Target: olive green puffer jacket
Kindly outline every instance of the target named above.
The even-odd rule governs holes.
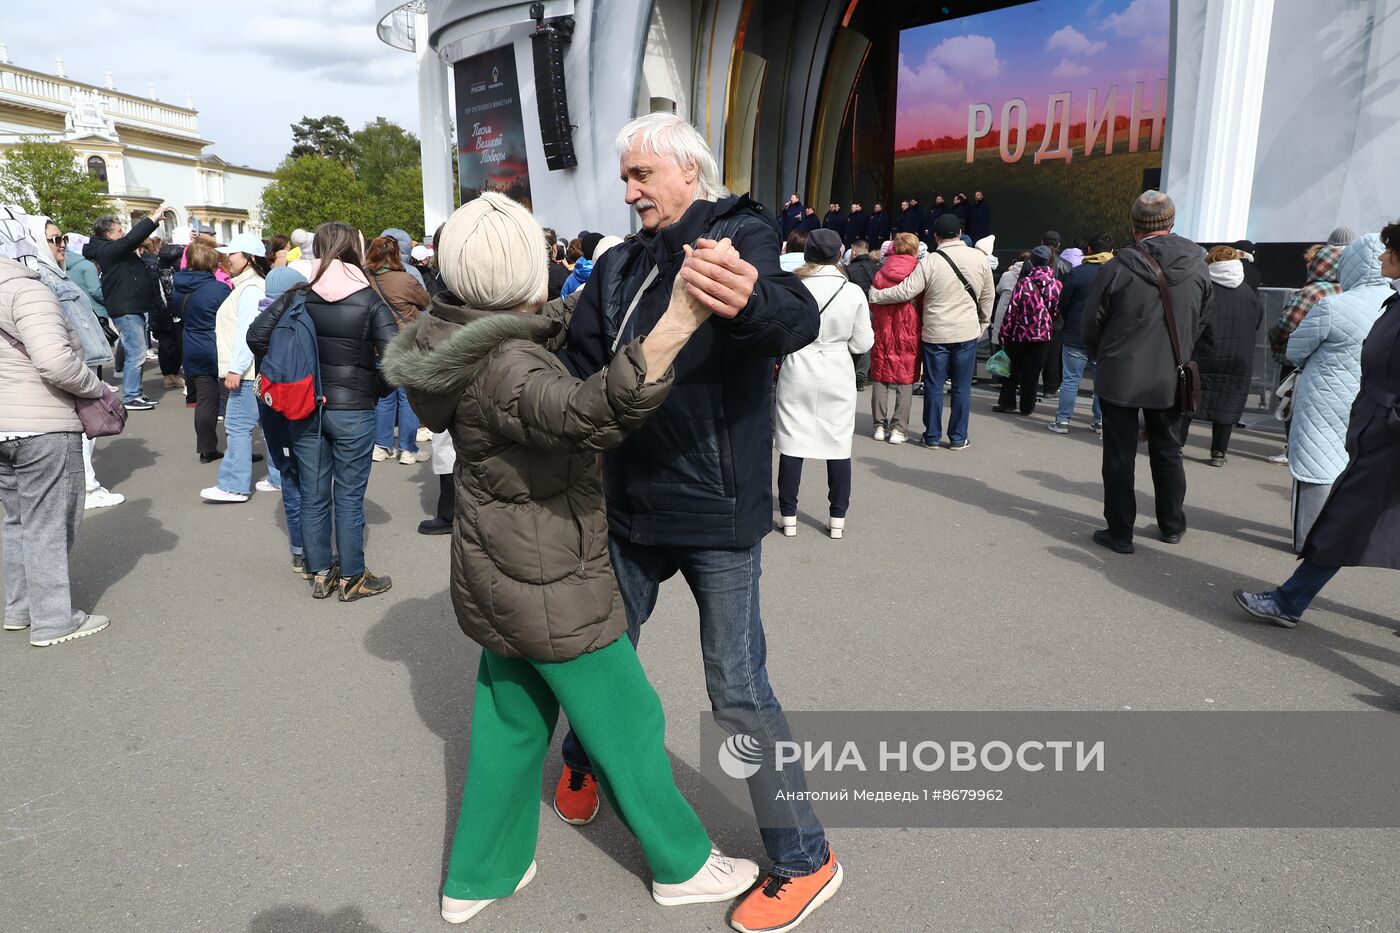
[[[625,616],[608,555],[608,534],[596,452],[615,446],[662,405],[674,374],[648,385],[639,341],[622,348],[608,367],[584,381],[571,377],[547,346],[564,338],[572,303],[552,302],[541,315],[471,309],[443,292],[415,323],[402,331],[382,358],[388,381],[406,389],[411,406],[429,429],[451,433],[456,452],[456,510],[452,538],[451,593],[459,624],[467,635],[497,655],[560,662],[608,646],[626,631]]]

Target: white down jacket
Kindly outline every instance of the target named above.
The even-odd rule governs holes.
[[[1301,482],[1331,485],[1348,463],[1345,441],[1351,409],[1360,388],[1360,348],[1392,290],[1380,270],[1380,256],[1384,248],[1377,234],[1367,234],[1346,247],[1337,265],[1343,292],[1323,299],[1311,309],[1287,341],[1286,359],[1302,369],[1296,388],[1288,450],[1290,473]]]

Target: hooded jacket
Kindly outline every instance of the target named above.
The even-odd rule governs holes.
[[[379,358],[398,331],[392,310],[370,287],[362,270],[332,259],[332,267],[308,288],[299,287],[286,293],[256,319],[247,331],[247,344],[257,357],[266,356],[273,328],[289,305],[294,293],[304,293],[308,312],[316,329],[321,380],[326,409],[358,411],[374,409],[382,395],[388,394],[388,387],[379,374]]]
[[[1335,267],[1343,292],[1322,298],[1313,306],[1289,338],[1286,347],[1287,361],[1303,370],[1295,387],[1293,412],[1288,444],[1290,474],[1302,482],[1331,485],[1347,464],[1346,438],[1351,410],[1360,389],[1362,348],[1387,299],[1394,294],[1380,270],[1380,253],[1385,249],[1377,234],[1369,234],[1346,247]]]
[[[692,337],[675,360],[676,384],[663,408],[631,437],[603,457],[610,529],[615,535],[638,544],[725,548],[750,548],[772,529],[772,403],[774,358],[794,352],[814,340],[819,328],[818,308],[811,294],[794,276],[779,269],[777,231],[761,207],[744,195],[714,201],[696,200],[677,223],[656,232],[643,231],[604,253],[596,262],[587,287],[580,292],[562,359],[574,375],[585,378],[604,368],[613,356],[613,348],[649,332],[667,309],[674,281],[684,259],[683,247],[701,238],[730,238],[742,258],[756,267],[759,276],[749,304],[734,319],[710,318]],[[658,273],[644,293],[641,287],[654,268]],[[640,292],[630,318],[626,311]]]
[[[911,300],[892,304],[870,304],[870,315],[875,340],[871,352],[871,381],[888,385],[911,385],[917,380],[921,330],[920,314],[917,304],[923,296],[914,296]],[[919,264],[915,256],[891,253],[875,275],[872,288],[889,289],[904,281]]]
[[[156,292],[158,285],[148,266],[136,251],[157,229],[156,221],[144,218],[135,224],[127,234],[115,240],[94,237],[83,247],[83,256],[96,264],[101,271],[102,295],[107,312],[112,318],[132,314],[145,314],[159,307]]]
[[[184,320],[182,366],[187,377],[223,377],[218,370],[218,356],[215,330],[218,309],[230,293],[230,287],[219,280],[212,273],[185,268],[175,273],[172,286],[172,313]]]
[[[94,371],[84,364],[79,336],[72,330],[56,298],[42,282],[38,273],[15,261],[0,256],[0,329],[25,348],[28,356],[0,337],[0,433],[82,432],[82,425],[75,412],[74,396],[97,398],[101,392],[101,383]]]
[[[1082,335],[1087,352],[1098,360],[1095,388],[1103,401],[1123,407],[1166,410],[1176,404],[1177,374],[1157,278],[1141,253],[1149,252],[1162,267],[1171,297],[1183,362],[1190,359],[1210,303],[1211,287],[1203,249],[1189,240],[1169,233],[1140,241],[1135,247],[1121,250],[1102,268],[1086,300]]]
[[[497,655],[560,663],[609,645],[626,631],[626,618],[609,558],[608,531],[595,453],[614,447],[661,406],[672,384],[672,373],[649,385],[639,340],[627,345],[604,368],[583,380],[572,377],[547,347],[564,334],[567,309],[563,301],[551,303],[552,316],[472,309],[446,292],[390,345],[383,361],[386,377],[404,388],[415,411],[430,430],[450,432],[457,458],[450,589],[459,625],[468,636]]]
[[[1086,256],[1083,262],[1074,268],[1066,279],[1060,297],[1059,315],[1062,321],[1063,345],[1075,349],[1083,350],[1082,333],[1083,313],[1088,295],[1102,268],[1113,257],[1113,253],[1105,252]]]
[[[1328,296],[1340,293],[1343,289],[1339,280],[1338,263],[1345,247],[1325,245],[1317,250],[1308,266],[1307,281],[1285,305],[1276,324],[1271,328],[1267,336],[1271,352],[1277,362],[1284,363],[1286,358],[1286,347],[1291,335],[1317,303]]]
[[[1200,421],[1221,424],[1234,424],[1239,421],[1247,402],[1253,377],[1257,335],[1263,314],[1262,304],[1257,294],[1245,283],[1240,261],[1232,260],[1209,265],[1212,293],[1210,313],[1203,318],[1203,327],[1193,355],[1201,371],[1201,403],[1193,417]]]
[[[561,288],[559,297],[567,297],[584,285],[590,277],[593,267],[593,262],[586,258],[581,257],[576,261],[573,269]]]

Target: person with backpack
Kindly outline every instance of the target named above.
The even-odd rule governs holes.
[[[218,367],[227,396],[225,411],[226,455],[221,464],[216,485],[201,490],[200,497],[209,502],[240,503],[248,501],[252,493],[253,431],[257,424],[257,398],[253,380],[256,372],[253,354],[246,342],[247,330],[259,313],[259,303],[265,296],[263,281],[267,269],[264,243],[252,233],[234,235],[228,246],[217,248],[225,256],[234,288],[217,309],[215,331]]]
[[[379,371],[379,359],[399,330],[389,305],[371,288],[363,269],[363,240],[359,231],[346,223],[332,221],[317,227],[312,244],[318,263],[308,284],[288,291],[252,324],[247,341],[254,353],[266,355],[265,369],[276,363],[272,338],[283,315],[293,310],[314,329],[314,377],[319,389],[314,410],[291,423],[292,450],[300,473],[301,520],[307,572],[312,573],[312,598],[323,599],[337,593],[344,603],[388,592],[391,578],[374,574],[366,568],[364,552],[364,499],[372,463],[376,405],[390,391]],[[332,551],[332,510],[336,553]]]
[[[1001,386],[998,402],[993,412],[1016,411],[1019,391],[1019,413],[1026,417],[1034,412],[1037,400],[1036,383],[1045,363],[1054,335],[1054,322],[1058,314],[1062,283],[1054,270],[1052,249],[1042,244],[1031,251],[1029,262],[1030,272],[1024,272],[1016,285],[1000,331],[1000,341],[1011,361],[1011,372]]]

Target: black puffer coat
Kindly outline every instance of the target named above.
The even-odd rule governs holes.
[[[1256,338],[1263,313],[1263,306],[1257,294],[1246,283],[1233,288],[1213,281],[1210,313],[1204,317],[1204,327],[1197,342],[1193,356],[1201,371],[1202,386],[1201,403],[1193,418],[1204,422],[1234,424],[1239,420],[1247,403],[1253,372]]]
[[[710,318],[692,337],[675,360],[676,384],[664,407],[635,434],[603,458],[610,532],[638,544],[722,548],[750,548],[772,529],[772,371],[775,358],[797,351],[815,339],[821,325],[817,305],[803,283],[779,267],[777,230],[761,207],[744,195],[715,201],[695,201],[678,222],[655,233],[642,232],[605,253],[595,265],[573,315],[566,348],[559,353],[572,374],[586,378],[604,368],[612,358],[614,341],[625,343],[649,332],[668,308],[672,286],[684,258],[683,247],[701,238],[729,238],[742,257],[757,268],[759,276],[750,304],[734,319]],[[659,272],[624,325],[628,307],[654,269]]]
[[[157,309],[156,280],[147,265],[136,251],[157,229],[156,221],[146,218],[137,222],[125,236],[115,240],[93,238],[84,247],[83,256],[96,264],[101,272],[103,303],[112,318],[130,314],[144,314]]]
[[[625,615],[608,554],[608,530],[595,453],[614,446],[661,405],[671,385],[671,373],[649,385],[639,340],[624,347],[605,369],[582,381],[569,376],[561,362],[544,346],[564,333],[562,320],[513,312],[475,310],[445,292],[392,344],[383,361],[386,377],[406,389],[411,404],[429,429],[450,432],[457,456],[455,510],[452,540],[451,593],[459,625],[468,636],[497,655],[561,663],[615,642],[626,630]],[[571,299],[551,303],[550,312],[563,313]]]
[[[261,314],[248,329],[247,340],[249,348],[259,357],[267,355],[272,330],[296,293],[305,292],[307,309],[316,328],[322,387],[326,398],[325,409],[357,411],[374,409],[380,397],[392,391],[379,372],[379,358],[399,331],[392,310],[372,289],[365,287],[338,301],[328,301],[314,291],[299,285],[278,299]]]

